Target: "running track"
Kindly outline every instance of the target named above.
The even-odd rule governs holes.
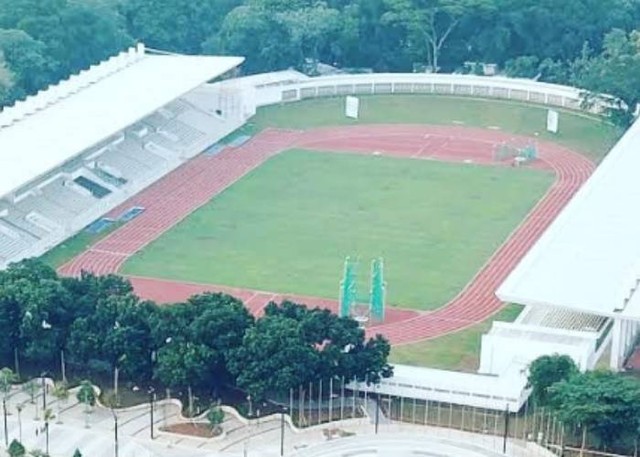
[[[146,207],[145,212],[61,267],[60,272],[66,275],[77,275],[82,271],[90,271],[96,274],[116,273],[127,259],[246,174],[280,151],[293,147],[369,154],[373,153],[408,158],[494,164],[493,153],[496,144],[506,140],[526,144],[527,139],[496,131],[454,126],[377,125],[324,128],[305,131],[267,129],[239,148],[228,148],[215,156],[200,155],[112,211],[112,215],[118,214],[135,205]],[[464,329],[486,319],[499,310],[503,304],[493,295],[495,290],[593,171],[594,166],[586,157],[554,144],[538,141],[539,160],[531,166],[549,169],[555,173],[556,180],[536,206],[458,295],[442,307],[432,312],[418,312],[389,307],[386,322],[368,327],[368,334],[382,333],[395,345],[421,341]],[[310,305],[337,309],[337,303],[331,300],[276,294],[270,292],[234,289],[221,286],[174,282],[149,278],[131,278],[135,289],[142,297],[164,302],[180,301],[192,294],[210,290],[229,292],[243,299],[252,312],[258,314],[270,300],[293,299]]]

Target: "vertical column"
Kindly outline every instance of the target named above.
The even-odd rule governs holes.
[[[610,365],[610,369],[613,371],[619,371],[622,363],[622,359],[621,352],[623,344],[622,325],[622,320],[618,318],[614,318],[614,322],[612,330],[611,344]]]
[[[626,355],[628,354],[631,347],[633,343],[633,339],[632,324],[630,321],[625,321],[623,324],[624,334],[625,338],[625,342],[623,354]]]

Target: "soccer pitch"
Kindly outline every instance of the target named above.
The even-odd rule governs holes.
[[[250,288],[261,290],[336,298],[344,259],[348,256],[360,258],[360,290],[366,294],[369,263],[374,257],[384,257],[389,304],[418,309],[432,309],[441,306],[459,292],[541,197],[553,180],[552,173],[531,169],[452,164],[433,161],[294,150],[279,154],[239,181],[133,257],[125,265],[123,273],[127,274]]]

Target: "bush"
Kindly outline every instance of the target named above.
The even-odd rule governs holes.
[[[8,453],[10,457],[24,457],[26,454],[26,450],[24,446],[18,441],[16,439],[12,440],[8,448]]]
[[[91,406],[95,406],[96,397],[94,388],[90,381],[84,380],[81,384],[79,390],[76,395],[76,397],[80,403],[87,404]]]
[[[209,408],[206,416],[208,421],[211,426],[212,430],[217,430],[224,420],[225,415],[223,410],[221,409],[219,405],[214,405]]]

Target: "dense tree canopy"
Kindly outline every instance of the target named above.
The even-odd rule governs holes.
[[[537,406],[544,406],[548,404],[550,395],[549,390],[553,385],[561,381],[566,380],[578,373],[578,369],[572,358],[566,355],[559,355],[555,354],[542,356],[533,361],[529,367],[528,384],[532,389],[532,398]]]
[[[609,372],[589,372],[584,374],[573,376],[557,383],[549,388],[551,404],[560,420],[567,425],[586,430],[598,438],[602,446],[606,449],[618,443],[622,437],[637,437],[640,424],[640,383],[637,379]]]
[[[387,362],[390,346],[383,337],[367,340],[355,320],[338,317],[325,310],[311,310],[296,303],[270,304],[257,322],[240,300],[226,294],[206,293],[189,298],[186,302],[160,307],[152,302],[139,300],[129,282],[115,275],[99,277],[89,274],[76,278],[59,278],[53,270],[34,260],[26,260],[0,272],[0,323],[4,331],[0,334],[0,366],[13,366],[17,372],[24,361],[39,370],[57,370],[63,352],[70,370],[85,376],[110,377],[116,368],[123,379],[143,386],[154,382],[178,390],[190,388],[209,393],[224,385],[237,385],[249,391],[254,397],[265,398],[268,393],[282,392],[319,377],[367,380],[373,382],[392,373]]]
[[[620,47],[623,34],[629,43],[635,40],[632,32],[640,19],[640,3],[625,0],[431,0],[37,0],[0,0],[0,106],[24,97],[137,41],[162,50],[185,53],[237,54],[248,57],[241,71],[248,73],[293,68],[314,72],[316,61],[346,68],[370,68],[376,71],[405,71],[425,67],[445,71],[461,69],[466,61],[498,63],[511,76],[538,77],[549,81],[564,83],[574,82],[594,91],[603,87],[626,102],[635,102],[640,89],[630,95],[627,87],[637,87],[635,69],[621,66],[623,62],[611,52]],[[608,39],[604,36],[616,29]]]
[[[573,83],[597,93],[614,94],[618,100],[612,107],[611,114],[618,123],[623,124],[630,122],[634,111],[640,101],[640,31],[634,31],[628,34],[620,29],[614,29],[604,37],[604,48],[600,54],[594,54],[586,48],[581,57],[574,62]]]

